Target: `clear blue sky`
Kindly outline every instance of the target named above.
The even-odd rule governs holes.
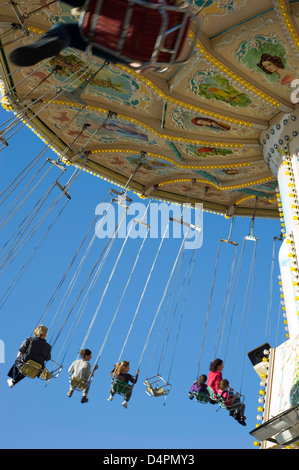
[[[26,379],[12,389],[6,385],[7,373],[13,363],[21,342],[30,334],[61,278],[94,217],[96,206],[103,201],[112,185],[86,173],[82,173],[70,189],[71,200],[4,305],[0,312],[0,339],[5,343],[5,363],[0,363],[2,404],[0,414],[2,429],[0,444],[1,449],[35,448],[69,449],[254,449],[254,440],[248,432],[255,427],[260,386],[259,379],[247,357],[247,352],[268,341],[273,347],[285,341],[285,333],[282,318],[278,321],[280,295],[278,282],[277,245],[270,329],[266,325],[273,238],[280,234],[280,220],[256,219],[254,231],[258,240],[254,283],[249,321],[246,330],[247,312],[241,330],[240,325],[253,244],[247,242],[230,338],[224,365],[223,376],[231,380],[231,385],[238,390],[243,374],[242,391],[245,395],[247,426],[243,427],[216,406],[198,404],[188,399],[188,390],[196,376],[200,358],[200,373],[207,373],[213,355],[219,315],[222,309],[233,251],[233,246],[224,245],[221,252],[203,351],[202,344],[219,239],[228,237],[230,221],[221,216],[204,212],[203,221],[203,245],[198,251],[183,315],[170,378],[172,388],[165,403],[163,398],[151,398],[146,395],[143,383],[149,368],[160,322],[156,325],[141,365],[140,375],[127,410],[121,406],[121,397],[115,396],[113,402],[108,402],[110,379],[109,372],[119,356],[160,240],[149,239],[145,246],[141,261],[104,347],[91,387],[87,404],[80,404],[81,394],[76,392],[68,399],[68,366],[76,357],[123,241],[116,240],[105,264],[99,280],[87,305],[80,325],[65,357],[61,374],[46,387],[43,381]],[[127,343],[123,358],[130,361],[132,374],[136,368],[181,241],[168,239],[162,248],[150,282]],[[142,240],[129,240],[108,290],[86,345],[93,353],[94,359],[99,352]],[[9,147],[0,152],[2,191],[36,155],[44,145],[33,133],[26,129],[17,133],[9,142]],[[55,167],[32,196],[1,233],[1,247],[58,173]],[[1,277],[1,292],[4,294],[54,216],[43,225],[38,238],[33,238]],[[178,308],[165,355],[163,377],[168,378],[181,311]],[[250,218],[236,218],[231,239],[239,243],[238,256],[245,236],[249,234]],[[85,267],[86,276],[107,240],[96,239]],[[157,374],[161,356],[158,344],[149,376]],[[74,170],[69,169],[60,181],[64,185]],[[0,108],[1,123],[11,116]],[[57,342],[53,351],[53,360],[61,352]],[[188,249],[185,259],[184,274],[191,253]],[[224,332],[222,348],[226,347],[228,333]],[[78,290],[87,277],[82,276],[78,282]],[[50,150],[46,155],[55,159],[55,154]],[[240,330],[239,351],[235,351]],[[129,192],[136,202],[144,202]],[[161,308],[160,320],[165,309]],[[69,284],[69,277],[63,288]]]

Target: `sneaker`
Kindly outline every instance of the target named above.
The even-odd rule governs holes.
[[[127,408],[127,403],[125,400],[122,404],[123,407],[126,408]]]
[[[71,397],[73,393],[73,390],[69,390],[69,392],[67,394],[68,397]]]
[[[83,396],[81,400],[81,403],[87,403],[88,402],[88,398],[85,396]]]
[[[111,394],[107,400],[108,401],[112,401],[113,400],[113,396]]]
[[[34,65],[44,59],[49,57],[56,56],[64,47],[64,42],[57,36],[53,35],[44,37],[37,41],[27,46],[22,46],[13,50],[9,55],[9,58],[12,63],[18,66],[30,66]]]
[[[13,379],[9,378],[10,379],[7,379],[8,386],[11,388],[13,388],[15,384],[14,385]]]

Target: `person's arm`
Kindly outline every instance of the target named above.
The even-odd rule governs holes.
[[[74,361],[70,366],[68,370],[69,374],[71,374],[71,376],[74,372]]]
[[[130,380],[134,385],[137,381],[139,373],[139,371],[140,373],[139,368],[136,373],[135,377],[129,376],[131,377]]]
[[[47,343],[48,348],[48,352],[45,358],[45,361],[49,361],[51,358],[51,346]]]
[[[225,392],[225,396],[223,396],[225,403],[228,406],[232,405],[236,399],[239,395],[239,394],[237,391],[233,396],[230,392],[234,391],[234,389],[233,388],[229,388],[229,390]]]
[[[96,364],[95,364],[92,369],[92,375],[94,371],[98,369],[98,365]]]
[[[30,338],[28,338],[24,340],[19,349],[18,356],[21,354],[23,354],[27,351],[30,344]]]

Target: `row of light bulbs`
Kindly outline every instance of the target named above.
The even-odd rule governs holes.
[[[299,207],[298,196],[295,184],[294,183],[294,175],[291,162],[290,157],[286,157],[283,163],[286,167],[285,175],[289,178],[288,187],[290,188],[289,197],[290,206],[292,211],[294,224],[299,224]],[[298,262],[295,247],[293,233],[289,233],[286,238],[286,243],[289,249],[289,256],[291,264],[291,272],[293,281],[293,285],[295,293],[295,300],[297,304],[299,301],[299,275]],[[285,320],[284,321],[287,326],[286,314],[284,311]],[[296,312],[299,316],[299,307]],[[287,334],[287,338],[290,336]]]
[[[284,33],[290,39],[288,41],[295,53],[298,59],[299,47],[299,41],[297,33],[293,25],[291,18],[290,18],[286,7],[285,0],[274,0],[274,8],[282,28]]]
[[[277,198],[279,212],[281,223],[281,231],[285,239],[286,237],[286,243],[289,250],[289,259],[291,266],[291,272],[293,281],[293,285],[295,292],[295,301],[298,302],[299,300],[298,266],[296,253],[295,250],[293,238],[293,234],[291,233],[286,234],[284,218],[282,210],[282,204],[279,192]],[[294,183],[294,176],[291,163],[289,157],[285,156],[284,159],[283,164],[286,168],[285,173],[289,181],[288,182],[290,205],[292,211],[294,224],[299,220],[299,211],[297,194],[296,189]],[[281,277],[282,276],[278,275],[281,294],[281,301],[283,313],[286,334],[286,338],[289,339],[289,331],[286,312],[283,290],[282,285]]]
[[[202,58],[210,64],[218,68],[220,72],[228,76],[236,82],[240,86],[244,87],[246,91],[252,93],[257,97],[278,108],[280,107],[280,102],[260,90],[237,74],[231,71],[228,67],[223,64],[206,50],[202,43],[198,40],[196,46],[200,53]],[[166,99],[168,101],[177,105],[183,106],[193,110],[199,110],[199,108],[186,103],[164,94],[156,85],[147,78],[137,73],[126,65],[116,64],[116,67],[120,68],[126,72],[136,77],[157,94],[158,97]],[[27,27],[28,31],[42,35],[46,31],[38,27],[28,25]],[[243,120],[225,117],[232,122],[251,127],[252,123]],[[189,33],[189,38],[193,39],[194,34],[191,30]],[[212,113],[219,119],[219,113]],[[204,109],[201,109],[201,112],[208,112]]]
[[[262,379],[260,383],[260,388],[258,401],[259,405],[257,409],[257,411],[260,413],[256,416],[258,421],[263,421],[264,417],[264,407],[266,392],[269,364],[269,357],[270,351],[264,349],[263,354],[264,352],[264,358],[263,356],[262,361],[264,364],[264,371],[260,376]],[[261,442],[257,441],[254,441],[254,446],[258,447],[261,446]],[[259,422],[255,425],[257,429],[260,425],[260,423]]]
[[[294,242],[293,232],[286,234],[285,225],[280,194],[277,192],[277,199],[281,224],[281,230],[285,239],[286,244],[289,250],[289,254],[293,284],[295,295],[295,301],[299,303],[299,286],[298,265]],[[299,208],[297,192],[294,182],[294,175],[290,158],[289,156],[285,156],[283,163],[285,167],[285,175],[288,179],[289,197],[289,201],[294,223],[297,224],[299,220]],[[269,362],[267,355],[269,355],[269,351],[264,351],[265,356],[263,358],[263,362],[265,362],[265,372],[261,374],[262,381],[260,382],[261,388],[259,394],[259,405],[257,409],[260,413],[257,417],[257,420],[263,421],[264,417],[264,409],[262,405],[265,401]],[[284,319],[285,328],[287,332],[285,337],[289,338],[286,312],[281,277],[279,274],[279,280],[281,295],[281,301]],[[254,446],[260,447],[262,442],[255,441]],[[257,422],[256,427],[261,426]],[[297,312],[299,316],[299,308]]]

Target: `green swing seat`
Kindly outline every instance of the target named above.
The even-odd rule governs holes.
[[[127,383],[127,382],[117,379],[116,378],[113,382],[112,387],[112,391],[117,394],[125,396],[124,395],[133,388],[132,387],[132,386]]]
[[[201,392],[197,392],[196,394],[195,392],[195,398],[196,402],[198,402],[202,404],[205,404],[210,402],[210,395],[206,393]]]
[[[215,394],[212,388],[211,387],[207,386],[207,390],[209,394],[210,399],[216,402],[218,401],[218,399]]]

